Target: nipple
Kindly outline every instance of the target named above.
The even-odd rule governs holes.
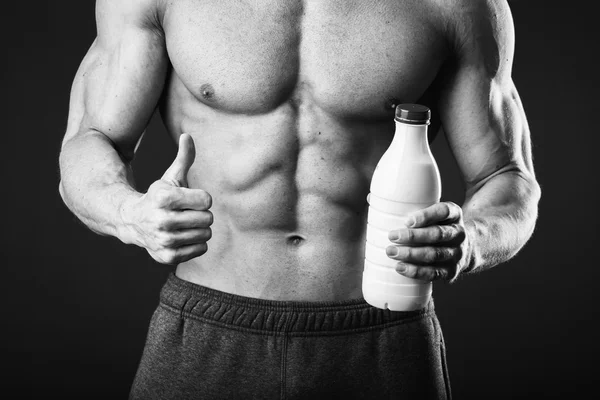
[[[203,98],[207,100],[213,100],[215,93],[215,91],[211,84],[206,83],[208,84],[203,84],[200,88],[200,92]]]
[[[384,106],[386,110],[395,110],[398,104],[400,104],[400,102],[398,99],[391,97],[393,98],[388,98],[385,102]]]

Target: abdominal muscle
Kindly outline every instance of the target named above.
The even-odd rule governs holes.
[[[360,298],[364,255],[364,237],[368,204],[366,200],[372,173],[393,134],[393,123],[354,124],[337,120],[309,102],[284,104],[271,113],[257,116],[220,115],[213,118],[202,103],[184,105],[178,109],[182,114],[171,120],[180,121],[171,133],[189,132],[195,141],[197,156],[188,176],[190,187],[206,190],[213,198],[212,210],[214,221],[206,254],[178,265],[176,273],[180,278],[218,290],[243,296],[273,300],[328,301]],[[190,115],[205,115],[209,117],[199,118]]]

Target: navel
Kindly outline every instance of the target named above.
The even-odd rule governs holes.
[[[292,235],[287,238],[287,243],[293,246],[297,246],[301,245],[304,241],[305,239],[302,237],[298,235]]]

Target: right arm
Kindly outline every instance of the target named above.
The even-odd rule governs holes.
[[[85,225],[98,234],[115,236],[125,243],[138,245],[147,249],[151,256],[160,262],[172,264],[198,256],[206,251],[206,241],[210,236],[210,197],[206,192],[186,188],[186,174],[194,158],[193,142],[188,135],[182,136],[176,161],[160,180],[152,184],[145,195],[134,190],[130,164],[145,128],[155,109],[163,88],[168,64],[165,41],[154,0],[98,0],[96,5],[97,37],[82,62],[72,86],[68,123],[59,158],[61,177],[59,191],[66,205]]]

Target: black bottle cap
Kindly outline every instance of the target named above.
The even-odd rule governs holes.
[[[431,112],[429,108],[425,106],[418,104],[401,104],[396,107],[395,118],[397,121],[409,124],[421,125],[430,123],[431,116]]]

